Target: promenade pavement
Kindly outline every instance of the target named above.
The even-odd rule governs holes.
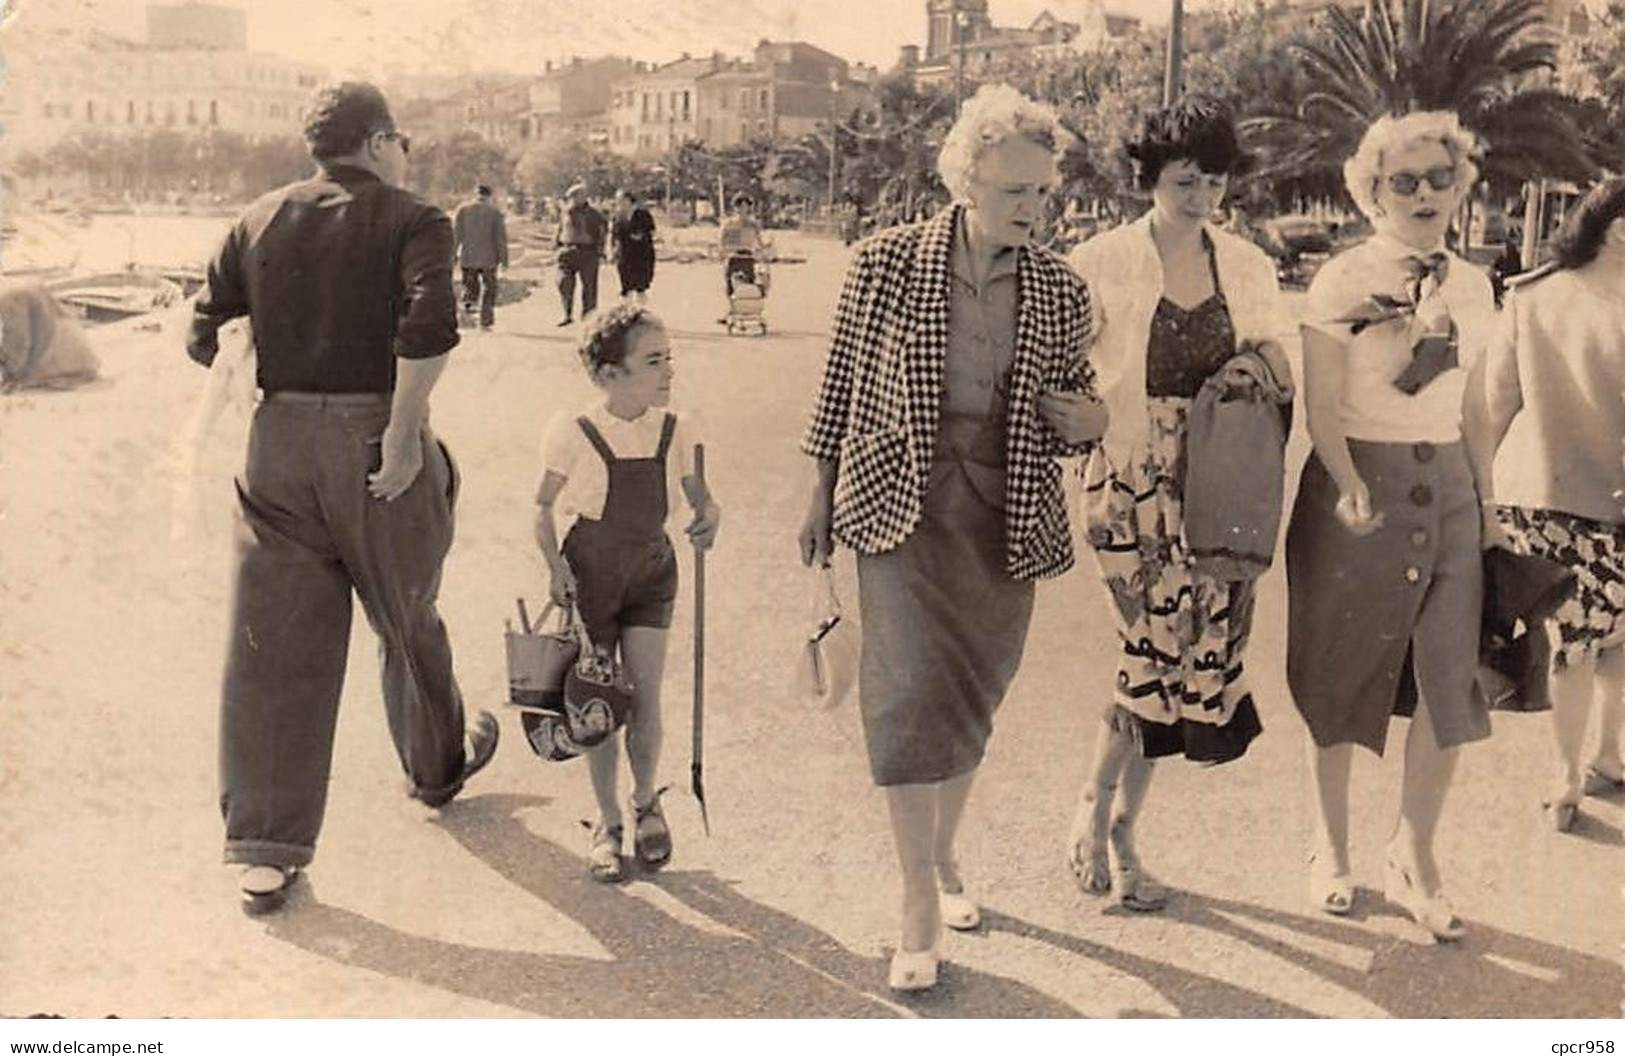
[[[500,754],[454,805],[435,814],[405,799],[379,702],[371,632],[357,618],[325,827],[315,864],[283,914],[251,921],[237,911],[233,875],[219,864],[215,729],[226,603],[231,468],[240,451],[241,419],[222,424],[202,464],[209,497],[204,535],[170,541],[171,443],[204,379],[182,354],[181,314],[169,313],[158,332],[125,323],[96,332],[107,379],[79,392],[9,395],[0,406],[0,791],[0,1014],[96,1016],[767,1016],[1608,1017],[1620,1013],[1621,801],[1589,800],[1574,835],[1550,833],[1537,805],[1554,759],[1544,716],[1496,716],[1494,739],[1465,750],[1438,844],[1449,889],[1470,930],[1459,946],[1437,946],[1379,895],[1381,854],[1397,808],[1400,724],[1386,759],[1358,753],[1354,776],[1355,915],[1335,920],[1306,907],[1304,869],[1310,812],[1302,728],[1283,686],[1284,588],[1279,567],[1265,579],[1249,663],[1266,731],[1243,760],[1216,769],[1161,763],[1139,838],[1144,861],[1177,895],[1165,914],[1136,916],[1079,892],[1063,862],[1063,842],[1113,671],[1113,636],[1087,554],[1073,573],[1042,585],[1025,664],[1003,709],[964,824],[959,856],[986,918],[981,932],[946,936],[941,986],[905,999],[884,986],[898,896],[883,799],[869,781],[856,711],[815,712],[789,691],[810,587],[794,553],[810,468],[797,451],[847,250],[785,236],[808,261],[775,269],[766,338],[722,336],[720,266],[662,263],[653,292],[675,335],[678,403],[700,415],[724,530],[708,569],[706,786],[713,835],[705,837],[688,786],[692,613],[688,553],[665,690],[667,807],[676,835],[675,863],[660,875],[609,888],[589,880],[583,859],[591,800],[583,764],[542,764],[508,712]],[[538,609],[546,581],[530,534],[541,432],[550,416],[592,398],[547,285],[500,313],[492,333],[468,332],[434,398],[433,423],[458,457],[465,483],[441,600],[469,706],[498,708],[505,694],[501,632],[521,593]],[[851,555],[841,555],[838,578],[853,598]],[[1306,447],[1299,418],[1292,475]]]

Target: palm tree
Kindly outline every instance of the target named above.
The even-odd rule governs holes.
[[[1571,95],[1540,85],[1541,79],[1557,65],[1558,43],[1546,21],[1542,0],[1370,0],[1360,15],[1333,6],[1315,37],[1290,44],[1312,88],[1293,112],[1257,113],[1243,126],[1263,146],[1269,173],[1280,176],[1334,168],[1354,150],[1365,128],[1378,116],[1424,110],[1452,110],[1485,144],[1482,175],[1503,188],[1540,176],[1584,182],[1599,170],[1586,129],[1588,122],[1582,102]]]

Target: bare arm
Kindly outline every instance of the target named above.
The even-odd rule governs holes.
[[[1483,544],[1486,548],[1505,543],[1505,535],[1494,512],[1496,501],[1493,469],[1497,454],[1513,422],[1524,406],[1517,366],[1515,308],[1510,303],[1500,319],[1494,340],[1469,371],[1463,402],[1463,425],[1464,441],[1482,508]]]
[[[575,588],[573,573],[562,553],[557,534],[555,515],[556,500],[568,478],[550,469],[545,475],[537,497],[538,509],[534,525],[534,536],[549,569],[551,578],[550,595],[556,604],[564,605],[574,598]]]
[[[695,545],[701,549],[709,549],[713,545],[720,526],[721,512],[705,481],[696,475],[689,475],[682,478],[681,484],[686,497],[695,515],[686,532]]]
[[[1302,329],[1307,423],[1314,450],[1336,483],[1343,500],[1339,504],[1340,517],[1346,504],[1355,516],[1344,520],[1354,530],[1364,524],[1368,530],[1375,527],[1368,488],[1355,467],[1343,428],[1339,408],[1346,377],[1347,346],[1332,336],[1307,326]]]
[[[1521,401],[1493,404],[1488,396],[1485,364],[1482,359],[1469,373],[1463,408],[1464,441],[1481,503],[1487,506],[1495,503],[1493,468],[1496,455],[1516,415],[1522,406]]]

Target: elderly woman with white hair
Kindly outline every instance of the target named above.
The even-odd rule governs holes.
[[[988,86],[968,101],[940,151],[939,169],[955,203],[926,222],[892,229],[862,244],[849,269],[838,303],[825,373],[803,449],[818,462],[817,479],[799,541],[804,562],[827,565],[835,540],[857,551],[862,634],[859,696],[871,773],[886,794],[902,876],[902,928],[889,982],[899,990],[925,989],[936,982],[940,928],[976,929],[980,911],[965,891],[954,851],[955,834],[991,732],[993,716],[1019,666],[1033,609],[1034,579],[1060,574],[1074,561],[1057,457],[1080,453],[1105,429],[1105,407],[1090,394],[1093,379],[1084,355],[1094,332],[1087,289],[1062,259],[1030,243],[1055,184],[1062,131],[1053,112],[1005,86]]]
[[[1432,845],[1460,746],[1489,736],[1487,711],[1475,688],[1482,593],[1480,505],[1463,431],[1464,392],[1494,325],[1493,295],[1486,275],[1443,247],[1447,226],[1476,176],[1474,138],[1451,112],[1420,112],[1375,120],[1343,169],[1349,193],[1376,230],[1371,238],[1328,261],[1311,284],[1303,329],[1307,416],[1314,451],[1304,468],[1287,538],[1289,685],[1312,740],[1310,756],[1318,809],[1309,872],[1311,901],[1326,913],[1347,914],[1354,899],[1348,848],[1350,767],[1355,744],[1382,754],[1392,714],[1410,715],[1397,831],[1385,852],[1385,893],[1438,939],[1457,939],[1464,931],[1444,895]]]

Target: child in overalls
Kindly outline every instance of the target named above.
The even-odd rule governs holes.
[[[645,868],[658,869],[671,859],[672,841],[655,786],[662,737],[660,695],[669,627],[678,590],[678,568],[674,549],[665,529],[676,483],[695,513],[685,532],[696,547],[710,548],[718,530],[720,510],[693,467],[694,440],[686,421],[667,410],[673,373],[670,340],[660,318],[639,305],[617,305],[596,317],[578,352],[587,371],[606,396],[578,416],[561,415],[550,425],[543,448],[545,473],[537,498],[536,538],[551,573],[551,598],[558,604],[574,603],[595,649],[604,654],[617,650],[634,693],[625,736],[633,783],[634,855]],[[622,879],[623,818],[618,799],[619,747],[613,736],[586,753],[600,816],[590,839],[588,862],[592,877],[609,883]],[[554,508],[560,505],[569,528],[560,548]]]

